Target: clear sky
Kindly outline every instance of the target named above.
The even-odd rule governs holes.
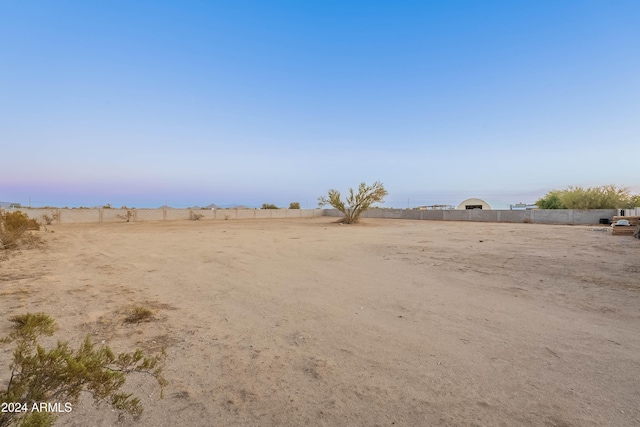
[[[467,197],[480,197],[495,205],[534,201],[553,188],[614,184],[640,191],[640,1],[555,1],[375,1],[324,0],[310,1],[0,1],[0,201],[63,206],[125,205],[139,207],[246,204],[252,207],[271,202],[283,207],[296,200],[304,207],[317,207],[317,198],[332,187],[343,191],[362,182],[383,181],[389,193],[385,206],[401,207],[431,204],[457,204]]]

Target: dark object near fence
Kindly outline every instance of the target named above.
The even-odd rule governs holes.
[[[600,218],[599,220],[599,224],[602,224],[607,225],[611,224],[611,221],[607,218]]]

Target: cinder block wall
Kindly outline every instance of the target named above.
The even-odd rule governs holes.
[[[527,222],[543,224],[565,224],[576,225],[599,224],[601,217],[610,220],[619,212],[614,209],[584,210],[524,210],[520,211],[512,210],[424,210],[426,211],[399,209],[371,209],[362,213],[362,218],[414,219],[431,220],[460,221],[501,222],[523,223]],[[325,216],[336,217],[342,217],[341,213],[334,209],[323,210]]]
[[[598,224],[601,218],[611,219],[620,212],[614,209],[590,210],[526,210],[522,211],[510,210],[426,210],[388,209],[370,209],[362,214],[362,218],[375,218],[431,220],[496,222],[507,222],[520,223],[527,222],[543,224]],[[130,221],[190,220],[193,215],[202,215],[200,220],[310,218],[323,216],[342,217],[341,213],[334,209],[228,209],[206,210],[174,209],[131,209]],[[54,218],[53,224],[80,223],[125,222],[128,210],[124,209],[52,209],[20,208],[22,212],[44,224],[44,215]]]
[[[19,210],[43,224],[47,223],[43,217],[55,218],[52,224],[87,223],[125,222],[128,216],[130,222],[173,220],[191,220],[195,215],[199,215],[201,220],[259,219],[282,218],[310,218],[323,216],[322,210],[318,209],[220,209],[213,210],[169,209],[106,209],[102,208],[88,209],[60,209],[20,208]]]

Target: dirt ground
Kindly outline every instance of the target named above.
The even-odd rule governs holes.
[[[43,249],[22,250],[0,260],[0,337],[11,332],[10,315],[43,311],[56,318],[60,329],[53,337],[78,344],[87,334],[119,351],[168,349],[165,374],[169,382],[164,400],[152,378],[132,374],[124,387],[140,396],[145,409],[140,421],[120,420],[109,407],[95,407],[87,396],[67,414],[60,415],[58,426],[141,426],[515,426],[640,426],[640,241],[627,236],[614,236],[597,226],[579,226],[365,219],[362,225],[350,226],[334,224],[335,218],[279,220],[181,221],[50,226]],[[152,321],[133,325],[123,321],[128,309],[137,304],[155,311]],[[6,387],[12,346],[0,344],[0,387]]]

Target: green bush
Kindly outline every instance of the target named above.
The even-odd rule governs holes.
[[[166,382],[162,374],[162,366],[166,357],[164,350],[160,356],[146,357],[140,349],[130,353],[115,354],[107,345],[96,348],[88,336],[75,352],[67,342],[58,342],[55,348],[47,350],[38,343],[38,338],[43,335],[51,336],[56,328],[55,321],[45,313],[27,314],[10,318],[17,328],[0,342],[5,343],[17,342],[10,367],[10,376],[6,390],[0,393],[0,403],[10,403],[30,406],[35,402],[64,402],[73,406],[77,403],[81,393],[85,391],[92,395],[96,404],[107,403],[122,416],[128,414],[139,417],[143,410],[138,398],[132,394],[120,392],[121,387],[125,384],[126,375],[132,373],[144,373],[154,376],[161,389],[161,398]],[[0,413],[0,427],[13,425],[50,426],[56,422],[55,414],[28,411],[26,412],[8,412]]]
[[[563,190],[552,190],[536,202],[539,208],[544,209],[612,209],[629,208],[633,207],[640,202],[640,196],[631,194],[627,188],[609,185],[598,187],[591,187],[587,188],[570,186]]]
[[[298,202],[291,202],[289,206],[289,209],[300,209],[300,203]]]
[[[545,197],[540,199],[536,202],[537,206],[541,209],[567,209],[562,203],[560,197],[559,191],[555,190],[548,193]]]
[[[262,203],[261,209],[279,209],[279,207],[273,204],[269,204],[265,203],[263,205]]]

